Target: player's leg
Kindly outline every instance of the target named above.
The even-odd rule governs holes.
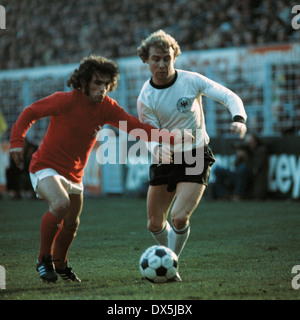
[[[63,220],[62,228],[59,231],[55,240],[55,244],[53,254],[53,260],[57,269],[64,269],[67,263],[67,254],[69,249],[78,229],[80,221],[80,215],[82,210],[83,202],[83,194],[69,194],[70,202],[70,207]]]
[[[69,210],[64,217],[62,227],[59,231],[56,237],[54,247],[53,256],[53,260],[55,265],[56,271],[65,280],[70,280],[80,282],[78,278],[67,263],[67,257],[69,249],[72,243],[78,229],[80,221],[80,215],[82,210],[83,202],[83,193],[79,194],[69,194],[70,202],[70,206]]]
[[[186,171],[187,167],[191,168],[190,164],[184,163],[176,168],[174,179],[178,182],[176,186],[176,199],[171,211],[172,228],[169,234],[169,248],[171,249],[179,256],[189,236],[190,232],[189,219],[195,209],[199,203],[208,184],[211,168],[215,160],[214,156],[210,148],[206,146],[203,150],[194,150],[192,155],[201,158],[196,158],[196,161],[202,161],[202,156],[204,156],[204,166],[202,171],[195,175],[188,175]]]
[[[179,256],[188,238],[190,233],[190,229],[189,220],[193,212],[199,203],[201,199],[206,187],[205,185],[191,182],[181,182],[177,184],[176,193],[176,199],[172,208],[171,212],[172,228],[169,233],[169,248],[172,250]]]
[[[170,230],[170,226],[167,220],[168,214],[169,211],[175,196],[175,192],[167,192],[167,185],[160,185],[156,186],[150,186],[148,190],[147,201],[148,225],[149,230],[160,245],[168,246],[168,234]]]
[[[49,209],[43,217],[41,223],[41,244],[39,258],[39,262],[44,254],[45,256],[52,255],[52,248],[55,236],[59,230],[59,226],[61,223],[65,215],[68,211],[70,206],[70,201],[69,196],[67,192],[63,186],[58,176],[50,176],[38,181],[37,188],[37,193],[48,203]]]
[[[58,176],[50,176],[42,179],[43,180],[38,180],[36,190],[39,196],[43,198],[48,203],[49,209],[42,218],[41,223],[41,235],[40,250],[37,263],[37,270],[39,273],[41,278],[46,281],[57,281],[57,276],[54,270],[52,259],[52,249],[55,238],[61,226],[61,223],[70,206],[70,202],[69,197]]]

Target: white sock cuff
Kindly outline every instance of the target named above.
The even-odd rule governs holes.
[[[190,224],[187,225],[187,226],[182,229],[179,230],[177,229],[172,225],[172,228],[176,234],[184,234],[188,232],[190,228]]]
[[[165,225],[162,230],[159,231],[151,234],[155,235],[159,235],[159,234],[164,232],[165,230],[169,231],[171,227],[170,226],[169,222],[166,220]]]

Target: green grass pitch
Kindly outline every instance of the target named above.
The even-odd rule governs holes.
[[[183,282],[156,285],[142,279],[138,267],[139,258],[145,249],[155,243],[146,227],[146,200],[121,197],[109,198],[85,199],[80,228],[69,252],[69,262],[83,283],[64,283],[61,279],[55,284],[43,283],[34,268],[39,248],[39,230],[41,217],[47,209],[46,203],[39,200],[29,200],[13,201],[5,199],[0,200],[0,263],[6,270],[6,289],[0,290],[0,300],[56,300],[69,299],[92,300],[249,300],[255,299],[264,300],[294,300],[300,298],[300,291],[292,288],[292,278],[297,275],[291,273],[293,266],[300,264],[300,217],[299,202],[268,201],[264,202],[222,202],[202,201],[191,218],[191,234],[179,262],[179,269]]]

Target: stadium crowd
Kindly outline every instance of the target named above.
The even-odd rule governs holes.
[[[114,58],[136,55],[136,47],[145,36],[154,31],[161,28],[167,32],[174,35],[184,51],[245,46],[256,44],[282,43],[299,41],[299,33],[291,28],[291,8],[297,2],[286,0],[213,0],[209,1],[203,0],[192,1],[186,0],[165,0],[161,1],[147,0],[79,0],[75,1],[67,0],[53,0],[47,3],[43,0],[27,1],[10,0],[5,6],[6,12],[6,27],[5,34],[0,39],[1,56],[0,69],[10,69],[37,66],[72,63],[91,53],[95,53]]]

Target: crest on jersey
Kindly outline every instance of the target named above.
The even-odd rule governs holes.
[[[192,104],[192,103],[191,99],[190,99],[186,97],[182,97],[184,98],[180,98],[177,102],[177,108],[179,112],[184,113],[185,113],[191,110]]]

